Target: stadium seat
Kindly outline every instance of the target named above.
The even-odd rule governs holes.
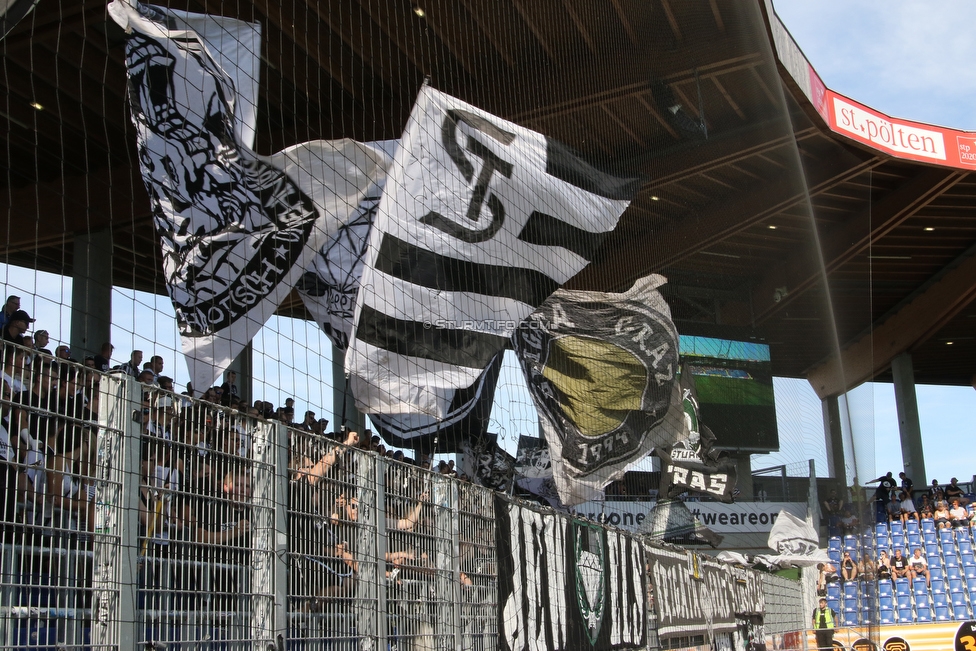
[[[945,593],[946,591],[945,580],[942,578],[937,578],[933,576],[931,582],[930,591],[933,593]]]
[[[954,619],[959,620],[968,620],[971,616],[971,612],[968,604],[961,604],[955,605],[954,603],[953,607],[953,611]]]
[[[859,586],[858,582],[854,581],[848,581],[843,584],[843,592],[845,599],[857,599],[859,592]]]
[[[877,536],[883,536],[887,537],[889,533],[888,524],[884,522],[880,522],[875,525],[875,532]]]
[[[956,567],[956,568],[960,567],[960,563],[959,558],[956,554],[949,552],[944,552],[944,563],[947,568]]]
[[[914,520],[908,520],[906,524],[905,529],[906,533],[911,534],[916,534],[920,533],[920,528],[918,522]]]
[[[828,551],[835,550],[840,551],[842,548],[842,542],[840,537],[836,536],[831,536],[828,540]]]
[[[926,605],[927,606],[920,606],[916,607],[916,618],[918,623],[930,623],[932,620],[932,613],[930,608]]]
[[[957,579],[961,579],[963,576],[961,568],[957,566],[948,566],[945,568],[946,578],[950,580]]]
[[[897,595],[896,602],[899,609],[912,606],[912,596],[908,594],[903,595]]]
[[[835,600],[839,599],[841,592],[841,586],[838,582],[827,583],[827,594],[828,600]]]
[[[960,554],[973,554],[973,541],[965,539],[961,539],[957,541],[957,547]]]
[[[879,595],[879,608],[884,609],[894,609],[894,601],[892,595]]]
[[[928,594],[928,588],[926,580],[924,577],[920,577],[913,580],[912,584],[913,592],[917,595],[924,594]]]
[[[891,537],[891,545],[893,549],[900,549],[904,550],[906,545],[906,539],[904,534],[900,532],[892,532]]]
[[[911,593],[910,580],[907,578],[897,578],[894,582],[895,591],[896,595],[910,595]]]
[[[830,560],[835,566],[839,566],[841,559],[841,549],[828,549],[827,553]]]
[[[967,577],[966,580],[968,590],[971,596],[976,596],[976,577]]]
[[[931,578],[934,579],[938,578],[940,579],[945,578],[945,573],[944,569],[940,566],[936,566],[934,567],[930,565],[929,569]]]
[[[954,538],[953,533],[951,529],[940,529],[938,532],[940,541],[943,547],[949,545],[950,547],[954,545]]]
[[[920,533],[913,533],[909,532],[907,537],[908,545],[911,550],[922,547],[922,539]]]
[[[899,623],[914,623],[914,616],[912,608],[910,604],[908,607],[902,608],[900,607],[897,612],[898,614],[898,619]]]
[[[893,587],[890,581],[883,580],[878,582],[878,591],[879,597],[891,597],[893,594]]]
[[[902,523],[899,521],[894,521],[889,523],[889,530],[891,534],[896,534],[894,533],[903,534],[904,530]]]
[[[921,524],[921,531],[924,533],[935,533],[936,529],[935,527],[934,520],[930,518],[923,518]]]
[[[931,531],[927,531],[922,534],[924,544],[928,549],[928,545],[938,545],[938,534],[933,530]]]
[[[881,608],[879,612],[879,620],[881,624],[892,624],[896,623],[895,614],[894,609],[889,609]]]
[[[925,554],[930,563],[933,558],[939,558],[941,549],[938,542],[933,542],[931,543],[925,543],[924,550],[925,548]]]
[[[862,599],[869,598],[876,598],[878,591],[878,586],[877,582],[873,581],[864,581],[861,585],[861,590],[860,594]]]
[[[970,549],[965,551],[961,550],[959,555],[960,561],[963,566],[970,565],[976,565],[976,557]]]
[[[933,605],[937,607],[942,606],[947,606],[949,602],[948,595],[944,592],[932,592],[932,601]]]
[[[876,539],[874,535],[870,532],[865,532],[860,538],[862,549],[872,548],[873,549],[876,545]]]
[[[840,606],[840,602],[837,600],[832,600],[828,598],[828,607],[832,608],[836,613],[840,613],[842,610]]]
[[[948,591],[952,593],[964,592],[964,584],[962,578],[952,578],[950,577],[948,581]]]
[[[876,625],[878,622],[878,618],[875,610],[866,608],[862,608],[860,615],[860,621],[862,626],[867,626]]]
[[[948,606],[944,605],[940,605],[935,607],[935,621],[951,621],[950,612]]]
[[[972,565],[967,565],[963,564],[962,571],[964,577],[968,579],[969,578],[976,578],[976,564]]]
[[[843,539],[843,550],[848,551],[855,552],[859,549],[858,540],[857,536],[851,535],[846,535]]]

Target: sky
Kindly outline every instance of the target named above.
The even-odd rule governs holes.
[[[776,10],[828,87],[892,116],[976,131],[976,76],[970,64],[976,60],[976,39],[969,38],[968,29],[976,23],[976,3],[953,0],[926,2],[839,0],[777,0]],[[307,406],[327,418],[332,410],[330,344],[314,323],[274,317],[254,342],[254,374],[262,379],[254,394],[280,405],[286,397],[295,396],[299,415]],[[976,392],[971,387],[919,387],[917,391],[928,477],[945,482],[952,476],[968,482],[976,471],[976,455],[970,444],[976,431]],[[753,458],[753,469],[785,465],[791,475],[805,474],[811,457],[820,475],[826,474],[821,403],[805,380],[778,378],[774,381],[781,451]],[[124,362],[133,347],[163,355],[166,373],[173,374],[179,387],[188,380],[169,299],[116,289],[113,298],[113,342],[117,347],[114,363]],[[847,401],[859,467],[861,479],[903,469],[892,385],[869,383],[852,392]],[[24,307],[54,336],[52,346],[66,339],[70,328],[71,279],[0,265],[0,287],[24,297]],[[492,413],[491,429],[499,434],[504,447],[514,452],[519,434],[537,434],[537,417],[513,355],[508,356],[501,375],[499,396]]]

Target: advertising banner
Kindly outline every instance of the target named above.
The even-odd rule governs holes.
[[[750,533],[768,533],[782,509],[802,519],[806,517],[806,503],[758,502],[746,502],[727,504],[715,502],[686,502],[688,509],[705,526],[716,533],[723,534]],[[644,501],[609,501],[603,502],[584,502],[573,509],[574,514],[629,531],[637,532],[656,502]]]

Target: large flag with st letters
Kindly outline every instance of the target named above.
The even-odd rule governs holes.
[[[587,264],[638,188],[638,180],[617,178],[598,171],[548,138],[424,86],[408,121],[386,183],[370,238],[356,310],[354,334],[345,361],[358,408],[369,414],[421,413],[441,419],[449,411],[455,390],[473,385],[495,356],[505,348],[518,323],[555,290]]]
[[[116,0],[109,5],[109,14],[127,33],[126,56],[131,114],[137,132],[140,168],[150,198],[155,227],[161,243],[165,281],[175,310],[183,348],[193,383],[201,391],[213,383],[276,310],[327,238],[348,220],[383,169],[383,159],[375,151],[355,141],[316,141],[294,146],[266,158],[252,151],[257,101],[260,46],[260,26],[232,19],[184,13],[125,0]]]
[[[652,275],[638,280],[630,289],[622,293],[558,290],[520,326],[512,338],[549,447],[555,483],[562,503],[569,506],[599,498],[605,484],[622,477],[627,467],[647,455],[654,446],[671,445],[681,431],[680,419],[671,414],[671,427],[662,425],[671,407],[678,362],[678,337],[668,306],[657,289],[666,282],[662,276]]]

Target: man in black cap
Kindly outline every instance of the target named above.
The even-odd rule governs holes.
[[[2,338],[6,341],[10,341],[24,346],[24,335],[29,328],[29,324],[35,321],[30,317],[27,312],[22,310],[16,310],[10,317],[8,322],[4,328]]]
[[[836,614],[833,609],[827,606],[827,600],[824,596],[819,598],[819,607],[814,610],[812,618],[817,646],[818,650],[833,650],[833,638],[836,625]]]

